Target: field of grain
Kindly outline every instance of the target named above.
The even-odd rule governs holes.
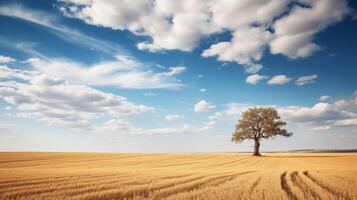
[[[254,157],[249,154],[227,153],[155,154],[124,153],[120,154],[98,153],[0,153],[0,199],[117,199],[242,199],[357,199],[357,153],[270,153],[260,157]]]

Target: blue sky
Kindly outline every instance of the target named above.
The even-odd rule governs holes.
[[[356,2],[340,0],[321,0],[275,1],[271,0],[241,1],[138,1],[68,0],[42,1],[0,1],[0,151],[122,151],[159,152],[200,151],[249,151],[252,147],[251,141],[236,144],[230,143],[230,136],[241,113],[251,106],[273,106],[288,123],[287,128],[295,134],[289,138],[276,138],[262,143],[262,150],[355,148],[357,143],[357,73],[355,53],[357,49],[357,33]]]

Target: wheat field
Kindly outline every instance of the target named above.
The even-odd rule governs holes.
[[[357,199],[357,153],[268,153],[261,157],[254,157],[249,154],[239,153],[201,153],[179,154],[107,153],[16,153],[0,153],[0,199],[28,199],[73,199],[77,200],[82,199],[90,200],[99,199],[134,199],[139,200],[150,199],[282,199]]]

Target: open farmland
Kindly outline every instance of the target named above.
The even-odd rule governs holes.
[[[357,153],[270,153],[260,157],[254,157],[249,154],[225,153],[158,154],[124,153],[120,154],[100,153],[0,153],[0,199],[157,199],[357,199]]]

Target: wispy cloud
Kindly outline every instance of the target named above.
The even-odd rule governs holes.
[[[322,95],[324,96],[320,96],[319,101],[326,101],[331,98],[331,97],[327,95]]]
[[[45,55],[36,49],[36,48],[38,44],[33,42],[25,41],[12,41],[6,38],[2,37],[0,37],[0,44],[8,49],[12,49],[26,54],[32,57],[37,57],[45,60],[49,60],[49,58]]]
[[[295,81],[296,85],[301,86],[306,85],[304,84],[314,83],[318,77],[316,74],[312,74],[314,75],[302,76],[300,77]]]
[[[89,36],[84,34],[79,31],[69,27],[62,24],[60,20],[56,15],[52,14],[42,11],[30,9],[18,4],[9,4],[7,5],[0,6],[0,15],[11,17],[33,23],[47,28],[51,32],[60,38],[68,42],[88,47],[93,50],[95,50],[114,55],[120,52],[124,51],[119,45],[105,41],[100,40]]]

